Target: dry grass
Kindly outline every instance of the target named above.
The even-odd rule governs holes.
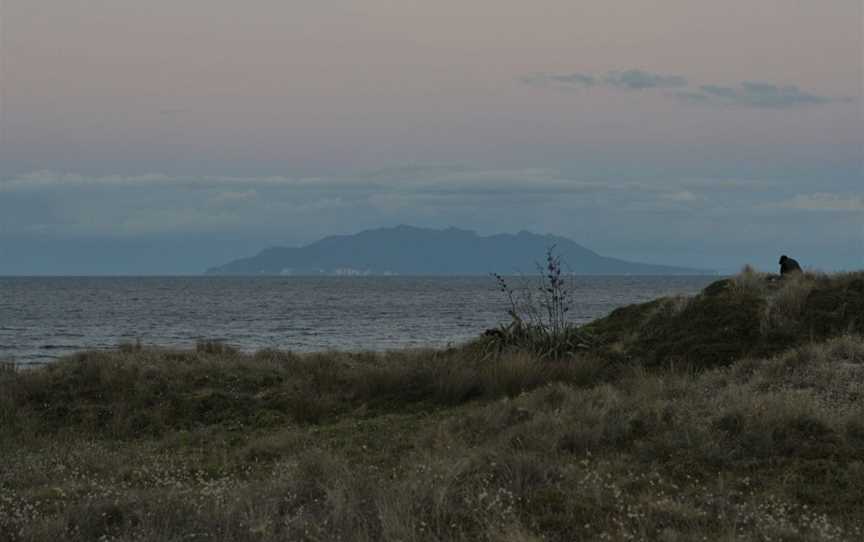
[[[290,423],[323,423],[361,408],[375,412],[397,408],[424,409],[461,404],[470,400],[514,396],[551,382],[589,385],[608,368],[606,359],[584,355],[577,364],[569,360],[541,361],[525,352],[506,352],[492,358],[480,356],[481,344],[443,351],[423,350],[382,354],[370,353],[323,353],[302,355],[276,351],[262,351],[250,356],[224,346],[210,344],[190,352],[152,349],[84,352],[37,370],[9,374],[4,383],[3,398],[17,410],[14,417],[7,412],[6,432],[28,435],[54,431],[83,431],[113,438],[135,438],[143,435],[158,436],[177,429],[191,429],[200,424],[225,424],[266,427]]]
[[[491,351],[488,337],[459,348],[388,353],[326,353],[303,355],[269,350],[249,356],[217,343],[202,343],[193,351],[154,350],[134,345],[112,352],[85,352],[38,370],[0,372],[0,542],[52,540],[430,541],[709,540],[862,540],[864,533],[864,348],[857,306],[864,279],[861,273],[837,276],[806,275],[777,283],[754,275],[717,283],[695,298],[668,299],[624,309],[585,331],[607,346],[540,360],[536,354],[513,347]],[[771,355],[753,354],[770,345]]]
[[[845,336],[766,360],[750,359],[699,374],[628,369],[611,379],[597,368],[578,374],[513,353],[484,371],[471,367],[464,351],[298,356],[270,351],[253,356],[149,351],[82,355],[51,368],[6,375],[0,381],[0,404],[6,413],[0,434],[0,540],[514,540],[856,540],[864,536],[864,402],[864,338]],[[219,416],[196,405],[197,424],[179,408],[157,433],[118,431],[125,419],[159,411],[157,389],[169,403],[223,391]],[[250,398],[275,395],[278,389],[285,393],[282,418],[247,416],[238,405]],[[119,398],[138,405],[129,388],[142,386],[152,412],[111,413],[104,424],[93,423],[91,408],[120,409]],[[289,397],[321,405],[299,407]],[[57,423],[61,403],[70,411]],[[340,402],[328,393],[331,389],[345,395]],[[50,396],[69,386],[61,400]]]
[[[768,273],[760,272],[748,264],[744,266],[739,274],[732,278],[731,284],[734,289],[740,292],[744,292],[755,293],[761,295],[766,293],[769,287],[771,279],[777,280],[777,276]]]
[[[864,272],[829,275],[814,273],[805,273],[784,277],[757,272],[751,268],[745,268],[739,275],[713,283],[698,295],[686,299],[666,298],[618,309],[609,316],[585,326],[585,332],[592,333],[622,358],[642,366],[660,366],[687,364],[698,370],[710,367],[727,365],[743,357],[775,355],[791,347],[815,343],[846,333],[864,334]]]
[[[761,327],[764,334],[776,330],[782,333],[794,333],[801,323],[805,313],[807,298],[816,285],[817,279],[812,275],[800,273],[783,279],[781,285],[773,292],[766,296],[767,301]]]

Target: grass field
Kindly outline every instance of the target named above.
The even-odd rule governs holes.
[[[451,350],[302,355],[273,351],[243,354],[218,344],[202,344],[194,351],[169,351],[128,345],[111,352],[84,352],[34,371],[0,370],[0,540],[378,540],[395,541],[494,540],[864,540],[864,273],[825,276],[807,275],[781,282],[748,270],[691,298],[663,299],[622,309],[580,330],[589,347],[542,356],[542,342],[491,335]]]

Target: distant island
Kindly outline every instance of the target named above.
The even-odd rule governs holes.
[[[522,231],[516,234],[479,235],[473,231],[454,228],[439,230],[400,225],[395,227],[369,230],[352,235],[331,236],[299,248],[276,247],[267,249],[252,257],[240,259],[206,270],[207,275],[297,275],[366,276],[399,275],[482,275],[494,272],[503,274],[534,273],[536,262],[542,260],[548,248],[553,246],[566,264],[566,270],[578,274],[609,275],[714,275],[713,270],[680,267],[633,262],[602,256],[567,238]]]

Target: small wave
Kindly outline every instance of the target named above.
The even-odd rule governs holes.
[[[49,344],[45,345],[40,345],[38,349],[45,350],[51,350],[72,349],[76,349],[81,347],[74,345],[60,345]]]
[[[15,360],[10,362],[18,368],[23,368],[25,369],[30,368],[34,368],[50,364],[53,360],[41,360]]]

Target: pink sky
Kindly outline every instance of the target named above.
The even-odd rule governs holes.
[[[611,153],[693,141],[694,136],[708,146],[749,145],[785,146],[790,151],[816,144],[825,157],[844,159],[859,141],[854,105],[840,104],[765,116],[748,111],[722,111],[685,107],[655,93],[559,92],[527,87],[517,79],[531,73],[596,73],[632,69],[685,76],[692,84],[736,85],[745,80],[795,86],[821,96],[860,98],[861,92],[861,3],[853,0],[760,0],[629,2],[547,0],[536,2],[497,0],[431,2],[372,0],[362,2],[179,0],[6,0],[4,7],[4,146],[21,166],[86,171],[109,152],[121,170],[126,159],[131,169],[162,171],[179,162],[230,161],[255,169],[261,162],[312,173],[318,168],[387,167],[395,162],[517,162],[528,166],[547,161],[543,148],[571,147]],[[654,159],[676,161],[659,150]]]
[[[708,1],[510,0],[249,0],[0,0],[3,100],[0,121],[0,236],[88,237],[207,234],[216,240],[229,236],[298,244],[326,235],[406,222],[424,226],[473,228],[483,233],[529,229],[569,236],[610,255],[686,265],[718,267],[750,257],[773,261],[775,247],[791,240],[830,266],[864,266],[862,91],[862,3],[858,0],[740,0]]]

